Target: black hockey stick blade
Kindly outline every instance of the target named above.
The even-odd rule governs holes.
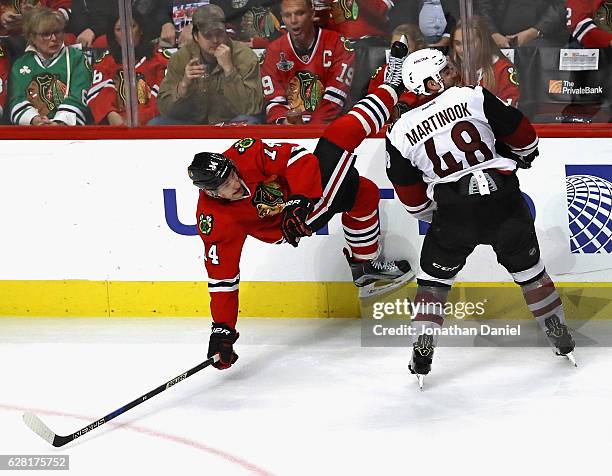
[[[207,367],[220,360],[219,354],[215,354],[214,356],[183,373],[118,409],[90,424],[84,427],[76,432],[66,436],[58,435],[51,430],[38,416],[32,413],[24,413],[23,418],[24,422],[30,429],[52,445],[56,447],[60,447],[117,417],[145,401],[173,386],[177,383],[187,378],[206,367]]]

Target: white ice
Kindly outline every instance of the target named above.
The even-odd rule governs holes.
[[[579,348],[576,352],[580,367],[575,368],[545,348],[439,348],[424,391],[419,391],[414,377],[407,372],[408,349],[361,347],[359,321],[350,319],[241,319],[238,363],[224,372],[209,367],[107,424],[56,450],[23,425],[21,413],[32,410],[58,434],[69,434],[183,372],[205,358],[209,325],[206,319],[4,319],[0,321],[0,454],[70,455],[70,476],[121,475],[384,475],[532,475],[607,474],[612,443],[611,378],[612,351],[608,348]]]

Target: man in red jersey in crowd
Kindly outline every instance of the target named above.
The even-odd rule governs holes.
[[[404,44],[393,48],[385,84],[359,102],[346,114],[326,128],[313,154],[298,144],[268,143],[254,139],[244,139],[236,143],[222,154],[207,152],[197,153],[188,170],[193,183],[201,189],[197,209],[198,232],[203,241],[213,322],[208,351],[208,357],[220,353],[220,361],[213,365],[221,369],[230,367],[238,359],[232,347],[239,335],[236,329],[240,275],[239,262],[245,239],[250,236],[264,242],[278,244],[287,242],[296,248],[302,237],[308,236],[328,222],[334,214],[341,213],[344,233],[350,251],[344,250],[361,296],[380,292],[380,281],[390,281],[385,290],[398,286],[415,276],[406,260],[385,261],[380,258],[379,188],[372,182],[359,174],[355,168],[353,151],[369,134],[377,132],[383,127],[398,99],[397,89],[401,86],[401,64],[407,51]]]
[[[283,0],[281,4],[281,15],[288,33],[273,42],[267,48],[261,69],[262,84],[266,106],[266,122],[278,124],[328,123],[340,115],[348,95],[353,77],[354,52],[347,43],[338,33],[325,29],[316,27],[314,23],[314,11],[311,0]]]

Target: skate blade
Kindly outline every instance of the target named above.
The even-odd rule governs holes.
[[[561,356],[566,358],[570,363],[574,365],[574,367],[577,367],[577,362],[575,357],[573,351],[568,353],[564,355],[559,353],[553,348],[552,350],[554,355],[557,356]]]
[[[401,287],[405,284],[411,281],[415,278],[415,274],[412,270],[396,280],[388,283],[376,286],[377,283],[373,283],[359,288],[359,298],[362,299],[378,296],[388,293],[397,289]]]
[[[420,390],[423,391],[424,381],[424,375],[419,374],[415,374],[417,378],[418,384]]]
[[[573,367],[577,367],[577,362],[573,352],[570,352],[564,356],[575,366]]]

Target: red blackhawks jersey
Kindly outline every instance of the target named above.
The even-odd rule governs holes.
[[[265,143],[260,140],[247,138],[236,143],[223,154],[236,164],[245,192],[243,199],[232,201],[213,198],[200,191],[196,214],[198,232],[204,243],[204,259],[209,279],[208,285],[211,301],[211,313],[214,321],[235,327],[238,313],[238,293],[240,277],[239,263],[242,249],[247,235],[268,243],[279,243],[283,241],[280,225],[280,214],[289,195],[300,194],[315,199],[322,195],[321,180],[318,160],[314,155],[299,145],[287,143],[277,144]]]
[[[86,102],[91,111],[96,123],[104,121],[108,114],[113,111],[117,112],[125,118],[125,78],[122,64],[117,62],[108,51],[93,65],[93,78],[92,85],[87,94]],[[159,114],[156,101],[160,85],[164,77],[169,57],[168,53],[163,50],[157,50],[151,58],[143,57],[136,64],[136,86],[139,109],[139,125],[145,125],[150,120]]]
[[[537,148],[538,139],[534,129],[526,118],[515,108],[505,105],[485,88],[477,87],[452,87],[438,95],[430,96],[430,101],[405,113],[387,133],[389,154],[395,153],[407,160],[410,166],[422,172],[422,179],[427,185],[427,196],[433,200],[433,188],[437,183],[454,182],[465,175],[484,169],[496,169],[510,173],[518,167],[514,160],[499,155],[496,151],[495,144],[497,138],[509,145],[513,152],[519,155],[526,155]]]
[[[323,26],[338,32],[345,37],[354,40],[375,36],[386,38],[388,35],[388,20],[387,16],[389,9],[394,6],[394,2],[390,0],[336,0],[331,3],[329,11],[329,16],[323,20]]]
[[[583,46],[587,48],[604,48],[609,46],[612,39],[612,6],[609,1],[599,0],[567,0],[567,25],[571,35],[575,39]]]
[[[0,116],[2,116],[6,104],[8,84],[7,83],[10,71],[10,63],[6,52],[0,44]]]
[[[483,83],[482,70],[478,71],[479,80],[478,85],[485,87],[491,92],[508,105],[517,106],[520,97],[519,84],[517,78],[517,72],[515,66],[504,56],[495,59],[493,66],[493,70],[495,79],[495,83],[494,87],[489,87]]]
[[[309,57],[298,56],[288,34],[272,42],[267,48],[261,69],[262,82],[266,105],[267,123],[280,123],[287,115],[288,111],[301,113],[304,123],[329,123],[340,114],[348,95],[353,77],[354,52],[343,38],[336,32],[319,28],[316,35],[315,46]]]
[[[59,11],[68,21],[71,10],[72,0],[0,0],[0,16],[7,12],[11,12],[17,14],[23,14],[25,9],[23,6],[41,6],[50,8]],[[21,34],[21,28],[17,29],[8,30],[0,25],[0,36],[13,35],[17,35]]]

